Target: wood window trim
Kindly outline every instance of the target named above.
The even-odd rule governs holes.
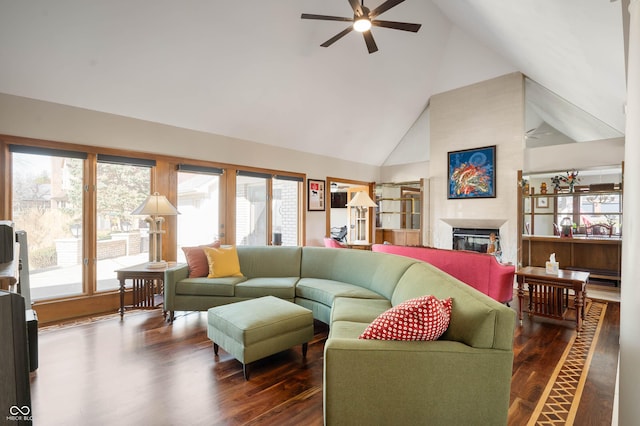
[[[218,168],[228,175],[235,175],[236,170],[245,170],[268,174],[273,177],[288,178],[302,182],[306,181],[306,174],[202,160],[197,160],[174,156],[158,155],[127,150],[62,142],[8,135],[0,135],[0,163],[6,171],[0,177],[0,199],[2,203],[0,214],[6,218],[12,218],[12,158],[8,145],[20,145],[59,150],[82,152],[87,154],[87,159],[84,163],[84,183],[89,190],[83,192],[83,215],[84,251],[89,259],[96,259],[96,233],[95,218],[96,212],[97,158],[99,154],[105,155],[137,158],[155,161],[156,165],[152,167],[150,189],[165,194],[171,202],[177,203],[177,164],[188,164],[196,166]],[[83,273],[82,280],[84,294],[56,299],[37,301],[33,304],[38,312],[40,323],[45,324],[83,316],[114,312],[119,308],[119,298],[117,290],[95,293],[93,289],[96,279],[96,263],[90,261]],[[163,247],[166,258],[175,258],[177,239],[177,218],[173,217],[167,220],[167,225],[172,229]],[[228,234],[230,229],[235,229],[235,203],[227,202],[225,212],[219,216],[224,219],[225,233],[235,239],[235,233]],[[300,230],[299,240],[303,245],[306,241],[306,214],[303,201],[306,195],[303,187],[300,192],[299,223]],[[235,195],[235,179],[226,179],[226,183],[220,188],[221,195],[225,200],[229,200],[228,194]],[[221,210],[225,205],[221,201]],[[128,292],[125,297],[131,297]]]

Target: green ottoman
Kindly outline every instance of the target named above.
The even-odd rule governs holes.
[[[307,343],[314,336],[313,316],[311,311],[295,304],[272,296],[267,296],[259,298],[215,307],[208,310],[208,326],[207,335],[213,342],[215,355],[218,355],[218,347],[221,346],[243,364],[243,371],[245,379],[249,378],[248,364],[255,361],[290,348],[298,344],[302,344],[302,354],[306,357]]]

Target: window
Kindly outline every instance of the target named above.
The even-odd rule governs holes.
[[[612,233],[617,235],[620,234],[621,224],[621,218],[620,213],[622,210],[619,193],[594,193],[580,196],[580,208],[581,216],[580,221],[585,227],[598,224],[610,226],[613,228]]]
[[[565,217],[570,219],[574,229],[574,234],[587,234],[587,228],[593,225],[605,225],[611,227],[613,235],[620,235],[621,231],[621,215],[622,207],[620,201],[620,194],[613,192],[586,192],[557,197],[557,204],[556,223],[560,224]]]
[[[26,230],[28,246],[30,286],[33,300],[38,300],[78,295],[83,293],[83,202],[83,166],[87,154],[76,152],[71,152],[12,145],[12,195],[13,201],[12,216],[17,230]]]
[[[154,161],[143,160],[121,157],[98,155],[97,171],[96,212],[96,249],[97,263],[96,291],[114,290],[119,288],[119,283],[114,274],[114,270],[146,262],[149,258],[149,242],[148,225],[141,216],[132,216],[131,212],[143,202],[150,193],[151,167],[155,165]]]
[[[249,172],[240,170],[237,174],[236,179],[236,245],[288,245],[295,246],[301,243],[301,209],[300,204],[303,178],[295,176],[272,175],[264,173]]]
[[[239,172],[236,178],[236,245],[267,245],[267,237],[269,213],[267,206],[267,187],[271,176],[262,174],[245,172]]]
[[[208,244],[218,239],[224,238],[224,232],[221,232],[219,214],[220,210],[221,184],[223,173],[222,169],[203,167],[195,167],[181,164],[178,168],[178,195],[177,208],[180,213],[177,218],[178,222],[177,245],[177,260],[184,263],[185,259],[182,247],[194,246]]]
[[[302,179],[278,176],[275,176],[273,180],[272,215],[273,219],[272,228],[272,240],[274,245],[279,245],[294,246],[299,245],[300,237],[300,198],[299,196]]]
[[[165,223],[164,255],[167,260],[183,261],[182,246],[206,244],[218,239],[227,244],[264,245],[274,244],[301,245],[303,237],[303,175],[248,172],[229,165],[227,169],[183,165],[175,166],[179,161],[165,158],[154,160],[103,154],[97,148],[48,141],[24,146],[19,139],[15,145],[7,140],[0,140],[0,148],[10,153],[11,173],[0,177],[11,197],[12,205],[4,207],[5,215],[15,222],[17,230],[26,230],[29,253],[31,297],[50,321],[116,309],[119,301],[114,295],[120,287],[115,270],[147,262],[149,258],[148,225],[144,217],[130,214],[153,192],[157,191],[164,195],[176,197],[176,205],[181,214]],[[225,229],[225,223],[235,224],[231,229]]]
[[[555,217],[554,223],[559,226],[565,218],[569,218],[572,224],[576,222],[574,218],[574,196],[559,196],[557,200],[556,219]]]

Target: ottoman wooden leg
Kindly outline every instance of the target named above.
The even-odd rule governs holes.
[[[308,348],[308,342],[306,342],[302,344],[302,353],[303,357],[306,357]]]
[[[214,352],[215,355],[218,355],[219,347],[219,345],[214,342],[213,344]]]

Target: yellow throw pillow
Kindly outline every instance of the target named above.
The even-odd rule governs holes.
[[[211,247],[204,247],[203,249],[207,258],[209,270],[208,278],[214,278],[236,276],[243,276],[240,269],[238,254],[235,246],[225,246],[217,248]]]

